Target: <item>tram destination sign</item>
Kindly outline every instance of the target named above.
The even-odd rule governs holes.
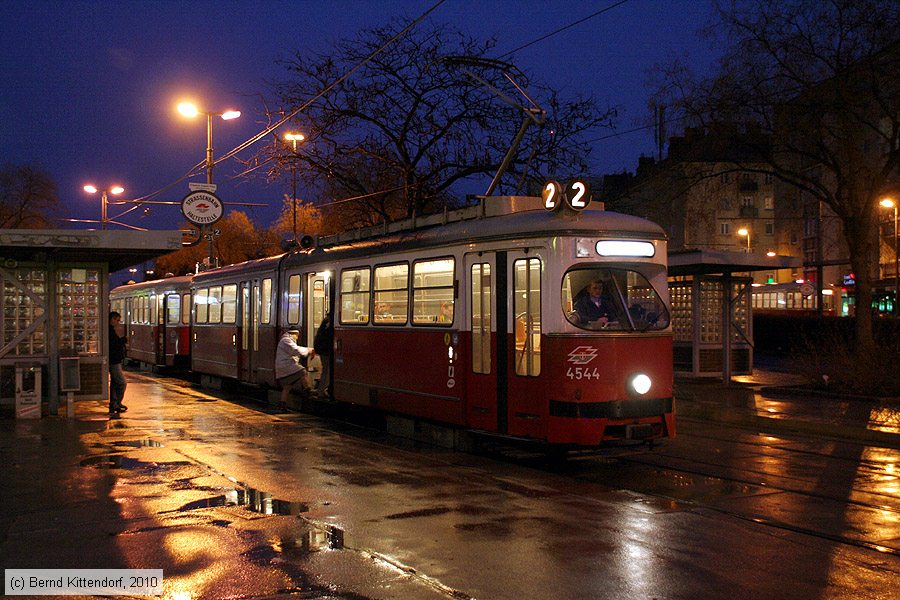
[[[219,220],[223,214],[223,203],[215,194],[207,191],[198,190],[188,194],[182,199],[181,206],[182,212],[186,219],[192,223],[197,225],[206,226],[213,224]]]

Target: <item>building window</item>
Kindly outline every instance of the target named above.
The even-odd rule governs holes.
[[[775,231],[775,227],[774,222],[770,221],[769,221],[765,223],[765,231],[766,235],[774,235]]]
[[[730,235],[731,228],[731,224],[727,222],[720,222],[719,227],[719,231],[720,235]]]
[[[729,198],[725,198],[723,197],[720,201],[719,205],[721,210],[726,211],[728,211],[732,209],[732,205],[730,200]]]
[[[767,195],[764,199],[764,209],[769,210],[773,210],[774,208],[774,201],[772,197]]]
[[[754,206],[754,199],[751,197],[743,197],[742,200],[742,207],[747,208],[753,208]]]

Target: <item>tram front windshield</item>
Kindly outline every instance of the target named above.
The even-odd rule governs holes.
[[[562,306],[567,319],[578,328],[589,330],[620,331],[648,331],[665,329],[669,322],[669,314],[663,301],[644,275],[636,271],[623,268],[582,268],[568,270],[562,281]]]

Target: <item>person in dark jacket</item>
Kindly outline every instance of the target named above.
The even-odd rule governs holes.
[[[110,376],[109,399],[109,414],[116,414],[127,411],[127,407],[122,403],[127,385],[123,369],[123,363],[125,356],[125,350],[127,342],[126,338],[118,334],[117,328],[121,322],[121,314],[115,310],[109,313],[109,372]]]
[[[330,312],[327,312],[318,329],[314,338],[313,348],[320,357],[322,369],[318,383],[317,390],[318,394],[321,399],[327,399],[329,395],[328,393],[331,365],[331,358],[333,345],[334,327]]]

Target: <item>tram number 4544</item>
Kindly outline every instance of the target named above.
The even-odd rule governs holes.
[[[597,367],[569,367],[566,374],[569,379],[578,380],[600,380],[600,373]]]

